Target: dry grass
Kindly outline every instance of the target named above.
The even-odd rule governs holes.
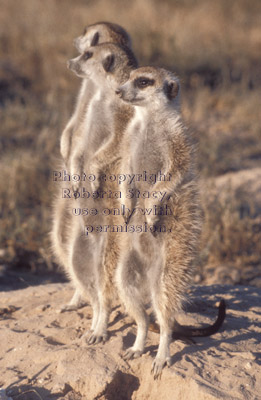
[[[204,282],[210,283],[222,281],[224,283],[251,283],[260,284],[261,271],[260,258],[261,228],[261,168],[252,168],[254,169],[245,170],[220,176],[215,179],[202,180],[202,195],[205,214],[205,224],[202,237],[202,244],[201,261],[202,265],[201,276]]]
[[[0,248],[7,249],[3,260],[13,265],[29,265],[33,268],[44,266],[49,255],[47,233],[50,228],[50,209],[53,188],[50,177],[53,161],[59,153],[59,138],[63,128],[71,113],[79,82],[66,68],[66,60],[77,54],[72,45],[72,39],[80,34],[86,24],[101,20],[109,20],[123,25],[132,35],[134,50],[142,65],[153,64],[165,66],[177,72],[183,83],[183,111],[185,119],[198,140],[199,153],[198,162],[201,176],[206,179],[228,173],[256,167],[261,155],[261,133],[259,119],[261,30],[260,25],[261,1],[227,0],[216,2],[205,0],[158,1],[154,0],[77,0],[73,1],[65,0],[1,0],[0,31],[0,76],[1,174],[0,187],[1,227]],[[204,234],[208,239],[202,254],[201,264],[239,263],[241,269],[250,265],[261,266],[258,245],[260,230],[252,227],[253,217],[248,215],[240,219],[238,210],[247,203],[251,210],[253,198],[245,187],[240,192],[227,190],[228,197],[221,201],[217,190],[212,200],[206,203],[206,224]],[[253,219],[260,218],[260,208]]]

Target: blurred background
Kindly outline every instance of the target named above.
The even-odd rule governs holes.
[[[86,25],[100,21],[108,21],[120,24],[131,34],[134,50],[141,65],[159,65],[175,71],[182,81],[182,110],[184,119],[198,144],[198,168],[200,173],[205,220],[195,282],[205,284],[221,283],[238,284],[248,284],[261,287],[261,129],[260,125],[261,63],[261,0],[133,0],[0,0],[0,214],[0,288],[27,286],[39,282],[49,282],[62,278],[51,256],[49,238],[52,204],[55,187],[52,181],[52,171],[59,155],[59,137],[73,110],[80,82],[66,67],[66,61],[77,54],[72,43],[74,38],[80,35]]]

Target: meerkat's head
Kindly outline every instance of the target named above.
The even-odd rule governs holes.
[[[116,93],[121,99],[136,106],[157,106],[155,107],[179,105],[179,88],[180,86],[178,78],[171,72],[159,67],[142,67],[130,72],[129,80],[119,87],[117,88]]]
[[[127,32],[120,26],[116,24],[107,22],[100,22],[90,25],[86,26],[82,35],[78,37],[74,40],[74,44],[77,49],[80,53],[84,52],[90,47],[96,46],[97,44],[108,43],[115,43],[126,46],[131,48],[131,40]]]
[[[99,81],[103,86],[105,81],[109,82],[110,86],[115,89],[129,78],[129,75],[132,70],[137,67],[137,62],[135,57],[131,50],[127,47],[112,43],[106,43],[91,47],[81,55],[73,59],[68,61],[68,68],[72,70],[79,78],[89,78],[95,80],[99,85]]]

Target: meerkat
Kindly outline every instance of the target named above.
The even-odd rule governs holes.
[[[78,77],[85,79],[94,77],[99,93],[92,102],[91,112],[86,112],[86,120],[83,124],[86,130],[72,154],[72,160],[81,160],[81,168],[88,173],[95,170],[98,159],[99,170],[106,174],[117,173],[120,164],[121,154],[121,149],[123,134],[133,116],[133,107],[121,101],[115,92],[117,87],[127,80],[131,71],[137,67],[137,62],[135,56],[129,48],[118,44],[107,43],[91,47],[88,51],[74,59],[69,61],[68,66]],[[96,215],[73,217],[71,237],[69,248],[69,267],[68,271],[75,286],[81,295],[89,297],[93,310],[93,316],[91,328],[91,334],[88,338],[88,343],[92,344],[107,340],[107,327],[111,306],[111,301],[115,293],[114,274],[119,256],[119,235],[113,232],[93,232],[86,234],[86,226],[113,224],[121,220],[122,216],[104,216],[104,209],[114,208],[119,204],[116,198],[106,199],[102,198],[88,199],[81,197],[78,201],[79,207],[94,207],[98,210]],[[84,189],[91,190],[95,187],[101,192],[109,190],[118,189],[117,183],[110,182],[97,179],[92,185],[84,184]],[[106,161],[100,156],[101,151],[106,154]]]
[[[129,80],[116,90],[117,95],[127,104],[134,106],[135,114],[125,133],[126,148],[122,155],[122,167],[134,174],[145,171],[158,175],[163,173],[172,179],[162,179],[153,184],[141,181],[135,182],[134,190],[160,191],[166,193],[165,200],[161,202],[154,198],[138,198],[136,210],[146,210],[142,213],[136,212],[131,215],[132,225],[143,223],[148,227],[148,232],[133,232],[122,235],[121,246],[121,254],[116,273],[116,282],[120,297],[126,308],[137,324],[137,334],[134,344],[123,355],[124,359],[136,358],[143,353],[148,329],[148,318],[145,310],[144,293],[149,296],[160,327],[160,337],[158,351],[152,366],[152,372],[155,379],[159,378],[165,364],[170,365],[170,341],[177,314],[182,309],[182,305],[186,298],[186,290],[192,277],[194,260],[201,228],[201,215],[193,157],[194,147],[181,119],[179,95],[180,87],[178,78],[172,73],[164,69],[155,67],[142,67],[131,72]],[[150,209],[159,210],[153,213],[145,211]]]
[[[119,25],[107,22],[100,22],[87,26],[84,30],[83,34],[74,40],[74,44],[78,51],[82,54],[90,47],[92,47],[102,43],[117,43],[131,48],[131,39],[128,33]],[[95,78],[91,80],[89,76],[87,79],[83,79],[76,104],[75,110],[73,114],[62,133],[60,143],[60,148],[61,154],[66,165],[68,167],[67,163],[70,157],[71,149],[75,140],[73,134],[79,127],[82,123],[88,106],[96,91],[95,88]]]
[[[81,134],[87,131],[80,128],[86,123],[86,115],[90,104],[97,91],[97,87],[95,83],[95,76],[92,78],[86,76],[82,81],[81,88],[78,97],[75,110],[72,116],[66,126],[61,136],[60,145],[60,149],[64,164],[60,165],[60,170],[70,167],[70,157],[75,147],[81,138]],[[70,240],[70,228],[72,221],[72,215],[71,210],[73,206],[68,200],[60,197],[60,191],[58,196],[56,196],[53,206],[53,221],[51,233],[51,240],[53,253],[58,263],[66,272],[68,269],[68,244]],[[74,45],[80,53],[84,53],[88,48],[103,43],[117,43],[131,48],[131,39],[129,35],[121,26],[107,22],[100,22],[87,26],[84,30],[83,34],[74,40]],[[76,288],[76,290],[70,302],[61,308],[61,311],[68,311],[76,309],[85,303]],[[82,160],[78,157],[76,163],[78,170],[78,163]]]
[[[182,338],[186,338],[199,337],[209,336],[215,334],[219,330],[222,325],[225,318],[226,312],[226,305],[223,299],[220,302],[218,310],[218,315],[216,320],[213,324],[203,328],[192,328],[181,325],[176,321],[175,321],[172,333],[172,339]],[[92,159],[92,169],[95,165],[97,178],[102,170],[108,163],[108,159],[112,164],[116,159],[117,161],[119,145],[120,142],[117,136],[112,135],[111,139],[102,147],[95,154]],[[149,330],[159,333],[159,326],[154,322],[149,323]],[[131,120],[132,122],[132,129],[137,127],[135,117]],[[121,95],[121,90],[117,89],[116,92],[117,94]],[[125,163],[125,157],[123,157],[124,161],[124,168],[128,167]],[[129,222],[129,218],[125,219],[125,223]],[[129,202],[128,207],[133,207]],[[131,168],[127,172],[132,173]],[[127,139],[126,143],[130,144]],[[114,149],[118,150],[113,152],[113,148]],[[123,136],[123,132],[121,132],[121,136]],[[128,149],[125,145],[125,150]],[[130,128],[126,131],[129,132]],[[122,139],[125,140],[126,138]],[[126,204],[126,198],[125,201]]]

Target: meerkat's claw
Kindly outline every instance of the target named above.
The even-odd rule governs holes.
[[[157,363],[157,362],[155,359],[152,365],[151,373],[153,374],[154,380],[161,379],[162,370],[165,364],[166,363],[161,364],[163,363]]]
[[[156,357],[154,361],[153,362],[151,372],[153,374],[154,380],[161,379],[161,377],[162,371],[165,365],[166,365],[166,363],[169,368],[171,365],[171,361],[169,357],[167,359],[163,360]]]
[[[97,337],[93,334],[92,334],[88,341],[88,343],[89,345],[96,344],[100,343],[102,339],[101,337]]]
[[[76,182],[72,184],[72,189],[74,193],[73,194],[76,200],[79,196],[79,189],[80,187],[79,182]]]
[[[140,350],[136,350],[131,347],[131,348],[128,349],[122,356],[122,357],[125,361],[136,358],[140,357],[143,352]]]
[[[75,305],[68,304],[66,304],[62,306],[58,311],[61,313],[73,311],[75,311],[79,309],[79,306],[74,304]]]
[[[83,301],[81,302],[80,302],[72,304],[66,304],[60,307],[60,309],[58,311],[61,313],[73,311],[77,311],[82,308],[86,306],[87,304],[88,303]]]
[[[90,345],[95,344],[104,343],[106,342],[108,338],[108,334],[106,333],[99,335],[98,335],[93,332],[89,338],[88,340],[88,344]]]
[[[83,300],[79,292],[76,290],[70,302],[61,306],[58,312],[63,313],[63,312],[76,311],[81,308],[87,305],[87,302]]]
[[[100,185],[98,180],[96,181],[91,182],[91,188],[93,192],[99,191],[98,190]]]

